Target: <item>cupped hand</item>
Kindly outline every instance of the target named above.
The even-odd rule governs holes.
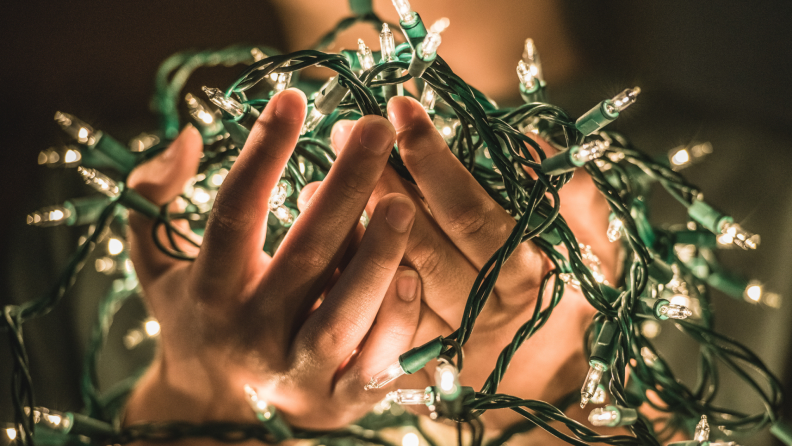
[[[249,383],[262,398],[274,405],[292,426],[311,429],[329,429],[343,426],[365,414],[385,393],[362,390],[371,375],[390,364],[397,355],[411,347],[419,319],[421,282],[416,272],[400,265],[416,213],[413,201],[397,193],[381,196],[354,256],[344,259],[343,272],[336,272],[351,239],[355,238],[358,221],[385,165],[397,133],[383,117],[365,116],[350,131],[343,151],[326,177],[272,258],[263,252],[269,198],[295,146],[305,116],[306,98],[300,91],[289,89],[273,97],[255,124],[244,147],[220,189],[199,250],[182,241],[179,248],[198,257],[192,262],[175,260],[162,253],[152,240],[153,221],[133,211],[130,216],[131,255],[151,311],[161,324],[160,352],[129,400],[124,421],[126,425],[155,421],[255,421],[254,413],[246,403],[244,385]],[[185,183],[195,174],[202,146],[200,133],[188,127],[163,155],[133,172],[128,184],[160,206],[179,196]]]
[[[370,202],[370,209],[391,193],[397,192],[411,197],[417,209],[414,225],[407,244],[404,260],[420,274],[425,308],[416,342],[425,341],[437,336],[449,334],[459,326],[466,300],[479,270],[497,249],[504,244],[516,221],[490,197],[452,153],[420,104],[410,98],[396,97],[388,103],[389,117],[396,130],[398,147],[405,165],[415,180],[417,187],[404,180],[390,167],[386,168]],[[567,286],[565,295],[546,324],[520,347],[498,389],[499,393],[553,402],[580,388],[588,366],[583,354],[583,336],[595,312],[578,290]],[[503,266],[493,293],[477,320],[472,336],[465,346],[465,365],[460,376],[462,384],[480,389],[494,367],[501,350],[509,344],[518,328],[531,318],[542,278],[551,266],[532,242],[523,242]],[[561,191],[561,212],[580,242],[590,245],[601,260],[605,277],[613,283],[619,249],[618,244],[609,243],[606,236],[609,209],[588,175],[581,170]],[[498,429],[507,427],[522,418],[506,409],[484,414],[487,427]],[[348,140],[353,137],[353,121],[340,121],[333,130],[333,145],[343,154]],[[554,148],[537,139],[548,154],[554,153]],[[397,381],[397,387],[409,387],[410,383]],[[309,187],[303,194],[311,194]]]

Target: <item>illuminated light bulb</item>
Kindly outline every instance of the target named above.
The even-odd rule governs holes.
[[[637,101],[637,97],[642,90],[638,87],[626,89],[622,92],[611,99],[608,112],[613,113],[618,113],[622,111]]]
[[[107,257],[101,257],[96,259],[94,265],[97,272],[103,273],[109,275],[115,273],[116,269],[116,265],[115,261],[111,258]]]
[[[284,179],[281,179],[272,190],[270,195],[269,206],[270,210],[273,210],[277,208],[282,206],[285,202],[288,196],[292,194],[294,190],[293,187],[289,181]]]
[[[750,301],[757,303],[762,299],[763,289],[762,285],[756,282],[751,282],[746,288],[744,294],[745,298]]]
[[[589,421],[592,425],[600,427],[612,427],[629,425],[634,424],[637,420],[637,411],[634,409],[616,406],[606,406],[606,407],[593,409],[588,418]]]
[[[691,310],[685,306],[669,303],[667,304],[662,304],[658,307],[657,312],[665,317],[674,319],[683,320],[689,318],[693,314]]]
[[[653,320],[647,320],[641,324],[640,328],[643,336],[649,339],[654,339],[660,334],[661,330],[661,326],[657,321]]]
[[[384,62],[390,62],[396,60],[395,42],[394,36],[387,23],[383,23],[382,30],[379,36],[381,59]]]
[[[98,136],[92,127],[70,114],[64,113],[58,111],[55,115],[54,119],[64,131],[81,144],[92,146],[96,143]]]
[[[427,83],[425,83],[424,88],[421,95],[420,102],[423,108],[428,112],[433,111],[436,103],[437,96],[433,88]]]
[[[190,115],[199,123],[205,126],[210,126],[216,123],[216,118],[214,114],[206,105],[203,101],[190,93],[185,96],[185,101],[187,105]]]
[[[15,440],[17,436],[17,432],[15,428],[11,427],[7,428],[6,427],[5,433],[6,431],[6,435],[10,441],[11,441]]]
[[[409,25],[413,23],[417,20],[417,15],[411,8],[410,4],[408,0],[392,0],[394,6],[398,14],[403,25]]]
[[[222,168],[210,176],[209,180],[212,185],[216,187],[220,187],[224,181],[228,174],[228,169]]]
[[[109,197],[114,198],[120,196],[120,189],[117,183],[108,177],[94,169],[79,166],[77,170],[86,184],[103,193]]]
[[[378,389],[383,387],[401,376],[406,374],[401,365],[400,361],[397,360],[386,368],[373,376],[369,382],[364,388],[365,390]]]
[[[645,364],[650,367],[654,365],[659,358],[648,347],[645,346],[641,348],[641,355],[643,359]]]
[[[732,221],[724,220],[720,227],[721,234],[726,234],[732,238],[732,243],[745,250],[753,250],[757,248],[761,240],[759,235],[751,233],[743,229],[739,224]]]
[[[435,378],[436,388],[442,397],[447,400],[456,398],[459,394],[461,389],[461,385],[459,381],[459,376],[457,368],[452,364],[445,362],[441,362],[435,370]]]
[[[522,87],[526,90],[530,91],[537,87],[537,81],[530,67],[524,60],[520,60],[517,66],[516,71]]]
[[[431,386],[430,388],[424,389],[401,389],[389,393],[386,398],[391,401],[401,405],[431,405],[435,399]]]
[[[370,48],[366,45],[362,39],[358,39],[358,47],[357,56],[363,70],[365,71],[371,69],[375,64],[373,54]]]
[[[81,154],[78,150],[72,149],[67,149],[63,156],[64,164],[73,164],[79,162],[82,158]]]
[[[141,133],[130,141],[128,145],[131,151],[136,152],[141,152],[145,151],[159,143],[160,141],[159,137],[153,134],[149,133]]]
[[[272,73],[278,75],[275,79],[275,84],[273,89],[275,93],[282,91],[288,88],[290,84],[292,77],[293,72],[286,72],[282,73]],[[291,65],[287,61],[283,66],[285,67]]]
[[[107,246],[107,250],[109,254],[115,256],[123,252],[124,248],[124,243],[118,238],[113,237],[108,240]]]
[[[144,326],[145,333],[150,337],[156,336],[160,333],[161,327],[158,321],[152,318],[145,321]]]
[[[528,38],[526,40],[522,57],[524,62],[528,65],[530,71],[533,77],[537,79],[540,83],[544,80],[543,76],[542,67],[538,51],[532,39]]]
[[[590,361],[590,367],[581,390],[581,402],[580,407],[584,408],[593,397],[601,380],[603,373],[608,369],[606,365],[598,361]]]
[[[606,234],[609,241],[612,242],[616,242],[621,238],[622,230],[624,226],[623,222],[618,218],[613,218],[609,223]]]
[[[449,18],[441,18],[432,25],[429,30],[421,45],[421,59],[429,59],[436,53],[438,48],[442,41],[441,33],[449,26],[450,22]]]
[[[204,86],[202,89],[207,95],[211,102],[235,118],[243,116],[246,111],[244,105],[232,98],[226,97],[221,90]]]
[[[708,441],[710,433],[710,427],[706,415],[702,415],[701,419],[696,426],[694,431],[693,440],[697,441],[701,443]]]
[[[609,141],[601,140],[596,140],[577,146],[576,151],[574,146],[570,151],[570,156],[572,160],[576,165],[581,166],[587,162],[594,160],[603,156],[610,145]]]
[[[602,404],[606,402],[607,396],[607,392],[605,388],[602,384],[597,385],[597,389],[591,399],[590,402],[594,404]]]
[[[370,221],[370,219],[366,211],[364,209],[359,219],[360,223],[365,227],[366,229]]]
[[[691,158],[690,154],[686,148],[679,149],[670,156],[670,161],[673,167],[681,167],[686,165],[690,162]]]
[[[50,206],[39,210],[27,215],[26,220],[27,224],[41,227],[54,226],[62,224],[71,216],[71,211],[67,208],[63,206]]]
[[[274,411],[270,405],[264,400],[259,398],[258,393],[249,385],[245,383],[244,389],[247,399],[247,401],[251,408],[256,414],[257,417],[262,421],[271,419],[274,415]]]
[[[781,296],[777,293],[768,293],[763,294],[762,303],[768,306],[775,309],[779,309],[782,303]]]
[[[419,446],[420,442],[418,437],[415,433],[409,432],[402,437],[402,443],[401,441],[402,446]]]
[[[269,56],[264,53],[258,48],[252,48],[250,51],[251,57],[253,58],[254,62],[258,62],[264,59]]]
[[[305,134],[314,130],[325,117],[326,116],[314,107],[313,107],[307,117],[301,130],[301,135]]]
[[[193,191],[191,195],[190,199],[194,204],[200,205],[208,203],[212,198],[208,191],[203,188],[199,187],[194,187]]]
[[[285,206],[280,206],[271,211],[275,217],[279,220],[280,224],[285,227],[289,227],[294,224],[298,216],[298,212],[296,209],[292,209]]]
[[[452,135],[453,133],[453,129],[449,126],[444,126],[441,131],[442,131],[443,135],[447,137]]]

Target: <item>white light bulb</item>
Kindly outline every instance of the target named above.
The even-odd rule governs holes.
[[[211,102],[235,118],[242,116],[245,112],[243,104],[230,97],[226,97],[221,90],[204,86],[202,89],[207,95]]]
[[[731,237],[733,244],[745,250],[752,250],[757,248],[761,240],[759,235],[751,233],[742,228],[738,223],[726,221],[720,226],[720,233]]]
[[[592,425],[600,427],[603,426],[610,427],[615,425],[618,421],[620,416],[618,411],[607,408],[595,408],[590,414],[588,418],[589,421]]]
[[[621,238],[622,230],[624,226],[623,222],[618,218],[613,218],[609,223],[606,233],[607,237],[610,242],[616,242]]]
[[[682,148],[674,152],[670,157],[670,161],[674,167],[680,167],[688,164],[691,159],[690,154],[686,148]]]
[[[605,365],[597,361],[592,361],[588,372],[581,390],[581,402],[580,407],[584,408],[594,395],[601,380],[602,376],[606,369]]]
[[[384,62],[388,62],[396,60],[395,44],[395,40],[392,32],[389,28],[388,23],[383,23],[382,30],[379,36],[380,43],[381,59]]]
[[[284,204],[286,200],[294,191],[293,187],[289,181],[284,179],[281,179],[272,190],[270,195],[269,206],[270,210],[274,212],[274,210],[280,207]]]
[[[322,120],[326,116],[313,107],[312,108],[309,114],[308,114],[301,130],[301,135],[305,134],[314,130]]]
[[[577,148],[571,155],[572,159],[580,165],[598,158],[602,157],[611,144],[605,140],[595,140],[583,144],[577,147]]]
[[[441,32],[445,30],[449,25],[451,21],[447,18],[441,18],[431,26],[421,45],[421,52],[422,50],[421,58],[426,59],[432,57],[437,51],[438,48],[442,41]]]
[[[694,433],[693,440],[700,442],[700,443],[708,441],[710,433],[710,427],[708,423],[706,415],[702,415],[701,419],[696,426]]]
[[[409,432],[403,436],[401,444],[403,445],[401,446],[419,446],[420,442],[418,437],[415,433]]]
[[[386,368],[374,375],[364,389],[367,390],[378,389],[383,387],[406,373],[401,366],[400,361],[397,360]]]
[[[452,364],[445,362],[441,362],[436,369],[435,374],[435,380],[436,386],[442,395],[455,396],[460,388],[458,372],[457,368]]]
[[[71,164],[79,162],[81,159],[81,154],[78,150],[72,149],[67,149],[63,156],[64,164]]]
[[[154,319],[149,319],[144,322],[144,329],[146,333],[150,337],[154,337],[160,333],[161,327],[158,321]]]
[[[528,66],[533,77],[540,81],[540,82],[544,80],[543,76],[542,67],[538,51],[532,39],[528,38],[525,43],[523,55],[523,60]]]
[[[645,346],[641,348],[641,355],[643,359],[645,364],[650,367],[654,365],[659,358],[647,347]]]
[[[417,19],[417,15],[413,11],[408,0],[392,0],[394,6],[398,14],[403,25],[410,25],[414,23]]]
[[[435,105],[437,96],[434,90],[428,83],[424,83],[424,88],[421,95],[420,103],[424,109],[428,112],[434,110]]]
[[[124,243],[118,238],[113,237],[108,240],[107,246],[107,250],[109,254],[114,256],[120,254],[124,249]]]
[[[597,387],[597,389],[591,399],[590,402],[594,404],[604,404],[607,398],[607,393],[604,386],[600,384]]]
[[[254,61],[254,62],[258,62],[266,58],[267,56],[266,54],[262,52],[259,48],[252,48],[250,51],[252,57]]]
[[[216,122],[216,118],[214,114],[203,101],[189,93],[185,97],[185,101],[188,107],[188,111],[193,118],[200,123],[208,126],[213,124]]]
[[[216,187],[220,187],[224,181],[228,174],[229,170],[224,168],[221,168],[210,176],[210,183]]]
[[[689,318],[693,314],[691,310],[685,306],[676,304],[672,304],[663,304],[659,306],[658,311],[660,314],[673,319],[683,320]]]
[[[97,134],[92,127],[70,114],[64,113],[58,111],[55,115],[54,119],[64,131],[81,144],[91,146],[95,144],[97,139]]]
[[[389,393],[386,399],[401,405],[428,405],[434,403],[434,397],[432,392],[427,389],[401,389]]]
[[[40,226],[41,227],[54,226],[62,224],[71,216],[71,212],[67,207],[57,205],[44,208],[27,215],[26,221],[28,225]]]
[[[641,334],[645,337],[649,339],[654,339],[660,334],[661,330],[661,325],[655,320],[646,320],[641,324],[640,328],[641,330]]]
[[[271,211],[275,217],[279,220],[280,224],[285,227],[289,227],[295,222],[298,215],[297,210],[289,208],[282,205]]]
[[[190,198],[193,203],[200,205],[208,203],[212,198],[208,191],[201,187],[194,187],[192,194]]]
[[[17,435],[17,432],[15,428],[11,427],[5,429],[5,431],[8,438],[8,439],[12,441],[16,439]]]
[[[637,96],[642,90],[638,87],[626,89],[622,92],[611,99],[609,106],[609,112],[614,113],[618,113],[622,111],[634,103],[637,99]]]
[[[283,73],[272,73],[278,75],[275,79],[275,84],[273,89],[276,93],[284,90],[288,88],[290,84],[292,78],[293,72],[287,72]],[[290,65],[290,62],[288,62],[283,65],[285,67]]]
[[[524,60],[520,60],[516,68],[517,74],[521,84],[525,90],[532,90],[536,85],[536,79],[529,66]]]
[[[112,180],[108,177],[94,169],[80,166],[76,169],[85,182],[87,184],[97,190],[112,198],[118,197],[120,193],[120,189],[116,182]]]
[[[371,49],[367,46],[362,39],[358,39],[358,47],[357,56],[363,70],[365,71],[371,69],[375,63]]]
[[[271,419],[274,413],[274,408],[268,404],[266,400],[261,399],[256,391],[249,385],[245,383],[244,389],[247,401],[249,405],[259,419],[263,420],[267,420]]]

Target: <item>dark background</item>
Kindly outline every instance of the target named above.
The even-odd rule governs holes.
[[[721,259],[729,267],[761,282],[787,299],[779,311],[755,306],[714,293],[718,330],[752,347],[788,387],[792,382],[792,274],[792,188],[788,173],[792,160],[790,137],[792,86],[792,2],[624,2],[562,2],[562,10],[579,50],[579,69],[561,84],[548,79],[550,100],[577,115],[626,86],[641,85],[643,92],[638,102],[614,124],[644,150],[656,154],[693,141],[711,141],[716,151],[703,163],[688,169],[684,174],[703,189],[709,202],[728,211],[738,222],[762,235],[762,245],[757,252],[725,252]],[[19,303],[39,296],[55,283],[55,276],[74,250],[81,229],[26,227],[23,216],[32,210],[90,192],[71,170],[52,170],[35,165],[38,151],[68,140],[51,120],[55,110],[70,112],[123,141],[158,125],[148,106],[157,65],[174,52],[190,48],[222,47],[239,41],[285,48],[276,9],[264,1],[219,2],[182,0],[167,2],[50,2],[38,1],[16,2],[5,6],[0,21],[2,106],[0,120],[3,173],[0,178],[0,304]],[[110,280],[93,271],[91,260],[67,298],[52,314],[25,326],[38,404],[64,410],[81,408],[77,386],[83,350],[96,311],[95,304]],[[142,318],[141,304],[132,302],[118,315],[100,370],[103,384],[115,382],[151,353],[151,345],[126,353],[119,338]],[[676,362],[679,378],[691,382],[696,376],[691,360],[696,351],[667,324],[661,338],[661,351]],[[749,390],[727,374],[719,403],[736,409],[758,410]],[[0,347],[0,421],[11,419],[9,392],[10,361],[7,346]],[[652,204],[655,222],[684,222],[684,210],[660,191]],[[223,87],[239,69],[221,69],[197,74]],[[741,443],[773,444],[768,434]],[[514,8],[531,8],[531,2],[514,2]],[[546,64],[552,64],[552,54],[541,54]],[[389,7],[388,2],[376,2],[377,8]],[[518,98],[498,98],[514,103]]]

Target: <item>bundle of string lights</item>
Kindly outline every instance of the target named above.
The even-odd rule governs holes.
[[[577,118],[547,101],[541,63],[532,39],[528,39],[515,77],[524,105],[501,109],[483,93],[459,78],[438,53],[448,20],[442,19],[427,27],[406,0],[393,0],[401,21],[397,24],[384,23],[371,11],[370,2],[350,1],[355,15],[342,21],[312,49],[281,55],[269,48],[249,46],[179,53],[164,61],[156,77],[155,106],[162,120],[159,131],[137,137],[129,148],[70,114],[57,112],[55,120],[74,140],[74,146],[41,152],[38,163],[71,167],[98,193],[32,212],[27,223],[38,226],[87,225],[88,231],[52,290],[37,300],[3,308],[3,324],[13,352],[12,399],[15,418],[4,433],[19,444],[123,444],[139,440],[168,441],[202,436],[231,443],[253,438],[266,443],[308,438],[322,444],[339,444],[342,440],[390,446],[391,442],[376,431],[401,426],[412,426],[430,446],[437,443],[421,429],[420,417],[399,407],[424,404],[436,418],[456,422],[461,445],[463,427],[474,445],[485,443],[481,414],[490,409],[511,409],[526,419],[486,443],[495,446],[531,429],[542,429],[571,444],[658,445],[680,429],[694,435],[689,444],[727,445],[767,428],[786,444],[792,444],[792,429],[779,418],[783,395],[780,382],[754,353],[736,341],[714,331],[708,288],[715,288],[735,298],[778,307],[778,296],[718,265],[716,252],[726,246],[757,250],[759,238],[707,203],[699,189],[676,172],[709,150],[704,146],[682,149],[663,159],[650,157],[631,144],[628,138],[605,128],[638,99],[640,88],[629,88]],[[400,389],[390,393],[368,416],[341,430],[317,432],[292,428],[251,386],[244,389],[259,423],[158,423],[120,427],[119,418],[136,376],[104,392],[98,391],[97,359],[119,305],[141,291],[121,236],[130,208],[156,221],[152,237],[162,253],[188,263],[194,259],[178,247],[177,239],[200,245],[173,222],[186,219],[194,233],[203,233],[216,195],[250,133],[250,129],[275,93],[295,86],[309,93],[309,110],[299,141],[269,202],[268,236],[264,250],[273,254],[298,216],[297,195],[306,184],[324,179],[336,158],[329,141],[331,128],[336,121],[383,114],[390,97],[412,94],[402,85],[414,82],[419,100],[458,159],[486,191],[517,222],[507,241],[482,267],[467,298],[461,323],[455,331],[402,354],[395,363],[372,377],[367,389],[378,389],[437,360],[436,384],[424,389]],[[94,248],[105,243],[110,256],[96,259],[95,267],[118,277],[102,301],[87,351],[81,388],[86,407],[82,414],[36,406],[23,332],[25,322],[48,314],[67,292]],[[498,387],[519,347],[545,325],[569,287],[578,288],[597,312],[583,340],[591,366],[579,393],[551,403],[498,393]],[[542,280],[533,312],[500,355],[480,390],[460,385],[465,346],[506,262],[520,243],[532,241],[554,265]],[[134,168],[158,156],[174,140],[183,124],[177,106],[188,77],[200,66],[248,65],[226,90],[203,87],[211,106],[196,93],[185,96],[189,113],[203,136],[204,150],[198,172],[180,197],[185,211],[173,214],[126,187],[125,179]],[[624,245],[624,277],[616,284],[607,283],[590,248],[579,243],[561,215],[559,192],[579,168],[584,168],[612,209],[607,239]],[[641,329],[642,320],[670,321],[698,344],[698,381],[692,386],[683,385]],[[683,228],[661,229],[648,223],[646,198],[653,183],[658,183],[686,209],[690,220]],[[759,413],[747,413],[715,405],[720,369],[724,366],[739,377],[764,407]],[[338,33],[361,21],[381,30],[378,54],[360,40],[358,51],[322,52]],[[318,65],[337,73],[320,88],[299,80],[300,71]],[[604,403],[609,396],[611,404],[591,410],[588,426],[570,418],[563,411],[571,404]],[[123,340],[130,347],[160,332],[157,320],[148,319],[139,330]],[[407,181],[413,181],[394,146],[388,163]],[[595,428],[623,426],[633,435],[601,435]],[[637,409],[644,404],[665,415],[660,419],[649,419]],[[559,153],[548,157],[533,136],[547,140]],[[394,35],[400,28],[406,41],[397,45]]]

